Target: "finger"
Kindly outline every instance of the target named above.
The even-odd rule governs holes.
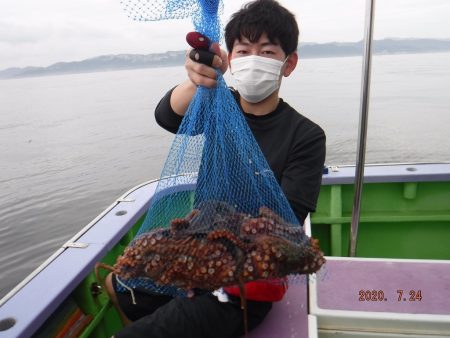
[[[187,58],[185,63],[185,67],[188,73],[195,73],[212,79],[216,79],[217,75],[216,70],[212,67],[193,61],[189,58]]]
[[[215,69],[211,67],[205,65],[191,60],[190,58],[186,58],[185,64],[185,68],[188,76],[192,83],[196,85],[203,86],[209,88],[214,88],[217,84],[216,77],[217,79],[217,73]]]
[[[208,88],[213,88],[217,86],[217,81],[214,79],[203,76],[197,73],[188,73],[188,76],[191,82],[198,86],[202,86]]]
[[[194,49],[189,52],[189,58],[195,62],[199,63],[216,68],[222,67],[223,63],[222,58],[219,56],[214,54],[214,53],[207,51]]]
[[[220,45],[217,43],[212,43],[209,49],[211,53],[212,52],[216,54],[216,55],[221,56],[221,52]]]
[[[222,74],[225,73],[228,67],[228,62],[227,53],[225,50],[221,49],[219,44],[217,43],[212,43],[210,47],[210,51],[215,53],[220,59],[221,60],[221,64],[216,66],[216,68],[219,68]]]
[[[222,63],[220,67],[220,71],[222,72],[223,75],[227,70],[229,65],[228,59],[228,55],[226,51],[221,49],[221,57]]]
[[[192,49],[189,54],[189,58],[194,61],[208,66],[213,66],[213,62],[216,55],[212,52],[204,50],[196,49]]]

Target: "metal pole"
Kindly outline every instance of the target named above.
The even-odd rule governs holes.
[[[360,213],[361,197],[363,184],[367,127],[369,103],[370,89],[371,65],[372,51],[373,27],[375,0],[366,0],[365,28],[364,37],[364,46],[363,65],[361,89],[360,115],[359,124],[359,139],[357,151],[357,159],[355,177],[354,201],[353,206],[350,237],[350,248],[349,253],[350,257],[354,257],[356,254],[356,250]]]

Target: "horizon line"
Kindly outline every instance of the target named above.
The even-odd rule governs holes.
[[[175,50],[170,50],[170,49],[163,52],[134,53],[119,53],[99,54],[92,56],[79,59],[73,59],[61,61],[56,61],[45,65],[39,66],[28,65],[24,66],[9,66],[5,68],[0,69],[0,72],[2,72],[13,69],[36,68],[46,68],[54,65],[60,63],[67,63],[80,62],[88,60],[97,58],[103,56],[135,55],[150,55],[165,54],[171,52],[185,52],[185,49]],[[326,44],[354,44],[358,43],[363,42],[363,39],[355,41],[330,41],[324,42],[304,41],[300,41],[298,45],[297,49],[301,48],[301,44],[321,45]],[[410,37],[406,38],[392,37],[386,37],[378,39],[373,39],[373,41],[392,40],[427,40],[446,41],[450,42],[450,38],[426,38]]]

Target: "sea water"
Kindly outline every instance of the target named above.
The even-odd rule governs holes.
[[[124,192],[136,185],[159,176],[173,136],[156,125],[153,112],[159,100],[169,88],[186,79],[183,67],[160,68],[28,78],[0,81],[0,250],[0,298]],[[448,130],[450,125],[450,53],[374,56],[373,65],[366,162],[423,162],[450,161],[450,139]],[[294,73],[283,81],[280,96],[300,112],[322,126],[327,135],[327,165],[354,164],[356,159],[362,63],[361,57],[311,59],[301,60]],[[232,86],[232,79],[226,75],[227,80]]]

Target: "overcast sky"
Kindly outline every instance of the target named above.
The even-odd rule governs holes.
[[[185,33],[191,31],[193,26],[189,19],[157,22],[137,22],[128,18],[123,10],[119,0],[0,0],[0,70],[10,67],[37,66],[46,66],[59,61],[74,61],[106,54],[133,53],[143,54],[186,49]],[[357,41],[363,38],[364,10],[365,0],[280,0],[280,2],[293,12],[299,21],[302,42]],[[376,6],[375,38],[395,37],[450,38],[450,0],[377,0]],[[247,0],[224,0],[224,21]]]

